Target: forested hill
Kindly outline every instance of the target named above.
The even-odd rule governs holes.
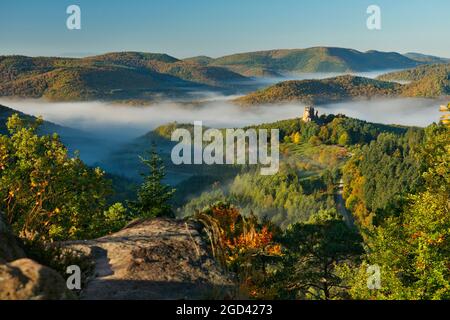
[[[0,56],[0,96],[9,96],[39,98],[62,101],[73,101],[99,99],[106,100],[149,99],[162,94],[173,96],[182,94],[189,90],[218,90],[231,88],[238,82],[241,86],[250,80],[225,68],[204,66],[193,62],[185,62],[164,54],[158,54],[131,52],[120,52],[78,59],[66,58],[11,56]]]
[[[362,99],[367,99],[379,97],[417,97],[438,98],[450,95],[450,64],[437,64],[423,66],[398,72],[389,73],[381,76],[376,79],[372,79],[348,75],[325,79],[317,80],[301,80],[285,81],[254,92],[235,100],[236,104],[245,105],[274,104],[294,102],[301,102],[307,104],[323,104],[361,98]],[[402,84],[398,83],[398,81],[405,81],[408,83]]]
[[[450,61],[450,59],[431,55],[422,54],[420,53],[410,52],[403,55],[405,56],[413,60],[414,60],[427,63],[449,63]]]
[[[192,131],[193,125],[173,122],[159,127],[123,146],[119,150],[100,162],[102,167],[112,173],[121,173],[132,179],[139,179],[140,165],[138,156],[151,148],[153,143],[157,146],[158,151],[165,164],[167,171],[167,181],[175,185],[181,181],[185,180],[193,175],[208,176],[205,180],[209,182],[211,176],[215,177],[212,181],[219,181],[233,172],[233,168],[229,166],[194,166],[174,165],[171,159],[171,151],[176,142],[171,141],[171,135],[174,130],[180,128]],[[343,115],[322,115],[317,122],[305,123],[298,118],[285,120],[253,126],[252,128],[279,129],[281,141],[299,132],[303,141],[308,141],[312,138],[331,145],[341,143],[345,145],[364,144],[376,139],[379,134],[383,133],[404,134],[408,128],[403,126],[376,124],[357,119],[349,118]]]
[[[403,86],[397,83],[370,79],[361,77],[347,75],[321,80],[298,80],[281,82],[262,90],[260,90],[235,100],[236,103],[243,105],[271,104],[293,102],[301,102],[307,104],[320,104],[341,101],[356,98],[363,98],[380,97],[395,96],[400,94]]]
[[[247,76],[276,75],[282,73],[297,72],[348,72],[352,71],[356,72],[377,70],[398,69],[411,68],[426,62],[414,60],[395,52],[387,52],[373,51],[362,52],[352,49],[329,47],[313,47],[304,49],[276,50],[263,51],[235,54],[214,59],[198,58],[207,65],[212,65],[224,67]]]
[[[407,81],[411,82],[405,87],[403,95],[407,96],[422,96],[426,97],[445,96],[450,95],[450,64],[434,64],[432,65],[427,65],[398,72],[389,73],[378,77],[379,80],[396,81]]]
[[[361,52],[351,49],[323,47],[316,47],[307,49],[275,50],[244,53],[215,58],[200,56],[181,60],[166,54],[135,52],[116,52],[82,58],[7,56],[0,56],[0,96],[26,97],[62,101],[99,100],[152,100],[162,95],[169,98],[184,96],[189,92],[203,90],[226,92],[246,91],[253,90],[256,85],[249,77],[279,77],[287,73],[312,72],[338,72],[379,70],[412,68],[429,62],[411,59],[398,53],[373,51]]]

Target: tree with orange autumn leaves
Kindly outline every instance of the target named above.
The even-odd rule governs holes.
[[[211,245],[216,257],[231,271],[238,275],[240,294],[257,299],[272,299],[281,297],[299,299],[332,299],[342,294],[340,277],[334,271],[335,267],[342,263],[348,263],[359,255],[362,249],[360,245],[361,240],[356,230],[349,228],[335,211],[331,212],[325,211],[319,212],[306,223],[297,223],[283,231],[268,223],[259,223],[253,215],[246,217],[242,216],[237,208],[225,203],[217,203],[205,210],[197,213],[195,218],[203,223],[211,241]]]
[[[267,272],[266,267],[269,262],[282,256],[282,249],[280,244],[274,241],[274,236],[277,231],[276,227],[269,223],[263,224],[259,224],[255,216],[243,217],[237,208],[225,203],[217,203],[206,210],[196,214],[196,218],[206,226],[206,231],[211,241],[211,245],[215,256],[221,261],[224,266],[238,275],[241,288],[249,296],[255,298],[267,296],[261,284],[267,279]]]

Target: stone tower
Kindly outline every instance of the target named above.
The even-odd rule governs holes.
[[[314,107],[310,106],[306,106],[303,113],[302,120],[305,122],[310,122],[314,120],[318,119],[318,111],[315,110]]]

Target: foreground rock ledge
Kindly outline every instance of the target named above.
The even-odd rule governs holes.
[[[55,300],[71,298],[72,294],[66,290],[66,284],[62,276],[55,271],[32,260],[25,258],[25,253],[20,244],[20,241],[16,238],[6,220],[4,214],[0,213],[0,300],[26,300],[30,299]]]
[[[160,218],[133,223],[117,233],[94,240],[66,242],[67,246],[80,250],[90,255],[95,261],[95,273],[93,278],[89,280],[81,295],[82,299],[189,299],[214,299],[232,297],[233,291],[233,285],[230,279],[216,263],[208,251],[205,241],[200,234],[200,226],[193,222]]]
[[[18,259],[25,258],[25,254],[18,240],[14,235],[10,227],[7,223],[4,214],[0,211],[0,263],[10,262]]]
[[[21,259],[5,264],[0,264],[0,300],[55,300],[68,299],[72,297],[71,293],[66,288],[66,282],[59,273],[30,259]]]

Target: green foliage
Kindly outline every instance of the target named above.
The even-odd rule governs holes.
[[[336,72],[363,71],[381,69],[386,69],[407,68],[417,66],[419,63],[397,53],[386,53],[374,51],[362,52],[354,50],[342,48],[324,47],[312,47],[314,48],[285,50],[273,50],[243,53],[231,55],[208,61],[209,65],[216,65],[228,68],[235,71],[248,76],[260,76],[266,74],[273,76],[288,72]]]
[[[450,174],[449,129],[442,125],[432,125],[423,130],[373,124],[343,116],[323,116],[315,122],[304,123],[296,119],[261,125],[256,128],[278,128],[285,141],[281,146],[282,159],[279,172],[272,176],[260,176],[259,168],[243,166],[226,174],[226,169],[215,175],[209,170],[201,170],[202,175],[190,177],[182,188],[195,189],[177,200],[181,203],[192,197],[179,212],[184,215],[195,215],[204,222],[212,240],[212,247],[221,246],[226,266],[236,272],[249,297],[256,298],[319,299],[450,299],[450,225],[449,198]],[[77,157],[71,158],[57,136],[39,136],[37,132],[40,121],[23,120],[16,115],[8,120],[8,134],[0,135],[0,207],[17,233],[33,241],[26,241],[27,249],[33,259],[63,272],[66,264],[84,265],[87,271],[91,266],[85,256],[50,245],[46,241],[97,237],[121,229],[134,217],[170,216],[174,190],[164,183],[165,171],[163,161],[153,147],[148,159],[140,158],[150,174],[145,175],[135,201],[130,201],[131,213],[121,203],[114,203],[108,208],[107,196],[110,192],[110,184],[100,170],[86,167]],[[358,222],[357,228],[349,227],[337,213],[335,199],[342,166],[346,204]],[[381,290],[367,289],[367,268],[371,265],[381,266]],[[167,139],[173,129],[182,125],[174,123],[154,131],[158,139]],[[116,184],[124,181],[115,176]]]
[[[238,103],[244,105],[269,104],[274,104],[292,102],[299,102],[316,105],[325,103],[336,102],[361,97],[367,98],[380,96],[379,97],[395,96],[401,93],[402,85],[396,83],[383,81],[360,77],[346,75],[320,80],[299,80],[285,81],[234,100]]]
[[[278,273],[280,295],[285,298],[300,299],[330,299],[345,298],[346,293],[344,284],[336,269],[343,264],[350,265],[357,263],[360,255],[363,251],[361,244],[362,240],[357,231],[348,227],[335,211],[321,211],[312,216],[309,222],[296,224],[287,229],[282,239],[286,254],[283,258],[283,267]]]
[[[422,175],[428,186],[437,192],[446,194],[450,194],[450,176],[449,172],[450,168],[449,147],[449,127],[442,125],[432,125],[425,129],[425,139],[419,151],[418,157],[424,165],[426,169]]]
[[[284,228],[296,222],[308,220],[311,215],[322,209],[329,209],[334,207],[334,199],[328,191],[328,184],[333,184],[325,174],[301,179],[297,171],[283,164],[278,173],[271,176],[261,176],[258,169],[245,171],[239,174],[227,185],[222,188],[218,187],[205,192],[189,201],[179,210],[183,216],[193,215],[196,211],[200,210],[217,201],[227,201],[239,207],[244,215],[254,214],[259,220],[268,220]]]
[[[340,135],[338,140],[338,144],[342,146],[346,146],[346,145],[350,144],[350,138],[347,132],[345,132]]]
[[[344,195],[361,228],[349,228],[336,212],[334,200],[324,200],[333,193],[339,175],[339,163],[331,171],[329,163],[315,174],[312,168],[301,174],[295,170],[308,154],[310,162],[322,150],[329,152],[340,147],[287,142],[282,148],[284,158],[278,175],[264,177],[249,171],[242,171],[228,187],[204,194],[191,202],[191,210],[204,206],[210,201],[225,199],[240,206],[245,216],[256,217],[260,220],[268,219],[285,228],[285,235],[276,235],[275,242],[282,245],[282,258],[265,262],[264,267],[251,271],[251,286],[255,291],[254,297],[301,299],[449,299],[450,286],[449,235],[450,226],[448,201],[449,197],[449,168],[448,127],[433,125],[423,130],[388,127],[384,133],[382,128],[352,119],[335,117],[319,124],[304,126],[293,121],[280,122],[283,134],[290,136],[320,132],[331,142],[345,134],[354,141],[363,144],[352,148],[353,155],[344,168]],[[367,266],[380,265],[382,289],[372,290],[367,288]],[[310,196],[316,206],[304,206]],[[251,260],[248,265],[254,263],[261,266],[261,261]],[[290,212],[301,212],[298,217]]]
[[[381,76],[377,79],[391,81],[408,81],[412,82],[404,86],[402,91],[402,95],[412,97],[436,97],[445,96],[450,94],[450,64],[434,64],[432,65],[427,65],[408,70],[390,73]]]
[[[99,169],[88,168],[78,157],[72,158],[68,156],[67,150],[56,135],[50,136],[39,136],[35,133],[40,122],[27,124],[16,115],[8,119],[9,135],[0,135],[0,209],[4,211],[10,224],[19,235],[27,239],[50,240],[89,238],[99,235],[96,227],[102,223],[102,215],[106,202],[106,198],[110,193],[110,184],[104,177],[104,173]]]
[[[408,193],[413,192],[422,182],[420,175],[420,162],[417,158],[417,146],[422,143],[423,131],[410,129],[404,136],[383,133],[378,136],[377,140],[363,147],[353,155],[352,159],[343,168],[344,190],[344,196],[347,206],[354,214],[361,225],[371,225],[375,216],[380,221],[385,217],[396,213],[404,201],[404,196]]]
[[[103,233],[111,233],[116,232],[122,229],[130,219],[130,216],[126,208],[120,203],[116,203],[112,205],[103,213],[104,219],[102,223],[99,227],[104,229]]]
[[[186,203],[183,207],[179,209],[179,215],[185,217],[194,215],[196,212],[205,210],[212,204],[217,203],[226,202],[227,197],[223,191],[219,188],[216,188],[211,191],[207,191],[200,194],[199,196],[195,197]]]
[[[184,129],[188,130],[191,134],[192,137],[194,133],[194,126],[191,124],[183,124],[175,122],[174,122],[169,123],[158,127],[153,130],[153,132],[157,134],[159,136],[166,139],[171,139],[172,133],[177,129]]]
[[[425,143],[421,147],[419,155],[426,167],[423,171],[424,185],[420,191],[408,197],[408,201],[400,211],[398,216],[388,218],[366,235],[367,251],[364,264],[355,277],[348,279],[352,286],[351,293],[354,298],[375,299],[450,299],[450,227],[449,188],[450,170],[448,165],[450,158],[448,137],[450,132],[448,127],[431,125],[426,131]],[[381,282],[382,288],[378,290],[369,290],[364,284],[363,267],[375,264],[379,265],[381,269]]]
[[[347,143],[344,145],[362,144],[366,144],[377,138],[382,133],[390,133],[398,135],[406,133],[409,128],[398,126],[392,126],[372,123],[342,116],[331,117],[332,121],[327,126],[330,136],[328,140],[324,140],[325,143],[340,144],[338,140],[343,135],[348,137],[347,141],[341,141]]]
[[[179,60],[164,54],[159,54],[132,52],[120,52],[79,59],[39,57],[9,56],[0,56],[0,96],[13,96],[39,98],[43,97],[50,100],[65,101],[100,99],[109,100],[137,100],[144,101],[157,98],[161,94],[171,95],[184,93],[187,88],[196,88],[200,85],[210,85],[218,87],[229,88],[232,81],[243,83],[249,79],[224,68],[209,66]]]
[[[339,144],[339,137],[345,133],[348,137],[347,145],[360,144],[366,144],[377,138],[379,134],[384,133],[403,134],[407,132],[407,127],[371,123],[361,120],[347,117],[343,115],[322,115],[319,120],[305,123],[299,119],[294,119],[278,121],[273,123],[257,125],[250,128],[263,129],[279,129],[281,140],[288,136],[293,143],[307,142],[312,136],[317,136],[321,139],[322,143],[329,144]],[[293,141],[295,137],[297,140]]]
[[[150,158],[148,159],[141,158],[142,163],[146,165],[149,171],[148,175],[143,174],[144,181],[138,191],[137,199],[135,202],[131,202],[130,204],[135,216],[147,218],[149,217],[172,216],[173,214],[171,207],[169,203],[175,191],[169,186],[164,184],[163,180],[165,177],[165,167],[162,160],[158,155],[154,145],[150,153]]]
[[[319,80],[302,80],[284,81],[263,89],[257,91],[235,100],[236,103],[243,105],[278,104],[282,103],[299,102],[316,105],[360,98],[366,99],[374,97],[396,97],[400,96],[411,97],[438,97],[450,95],[450,64],[438,64],[436,65],[428,65],[409,70],[391,73],[381,76],[376,79],[372,79],[348,75]],[[403,84],[397,83],[398,80],[405,81],[411,81],[411,83]]]
[[[358,143],[364,144],[375,139],[383,132],[392,132],[393,139],[399,134],[405,133],[407,128],[374,124],[341,116],[322,116],[318,123],[312,122],[305,123],[297,119],[280,121],[270,124],[264,124],[254,127],[263,129],[279,128],[281,137],[289,137],[294,143],[282,143],[280,150],[283,155],[279,172],[272,176],[261,176],[257,170],[244,169],[230,178],[231,182],[211,188],[215,180],[210,180],[210,186],[203,192],[197,194],[179,209],[180,215],[191,215],[215,201],[228,201],[241,208],[243,214],[247,216],[251,212],[261,219],[267,219],[284,228],[294,223],[307,221],[311,216],[320,210],[327,210],[335,207],[334,190],[340,178],[339,170],[348,157],[348,152],[345,147],[335,145],[341,135],[349,137],[341,143],[352,144]],[[319,144],[317,136],[321,132],[327,131],[327,139]],[[312,140],[314,145],[304,141]],[[189,185],[193,185],[194,181],[189,180]]]
[[[298,174],[294,170],[285,168],[280,168],[280,172],[272,176],[262,176],[257,173],[245,173],[237,176],[230,187],[230,199],[235,203],[239,204],[245,213],[252,211],[255,215],[261,219],[269,219],[282,227],[286,227],[294,223],[301,221],[306,221],[313,213],[323,209],[327,209],[334,206],[334,200],[328,196],[325,192],[320,192],[320,188],[323,184],[319,183],[319,188],[315,188],[311,195],[305,192]]]

